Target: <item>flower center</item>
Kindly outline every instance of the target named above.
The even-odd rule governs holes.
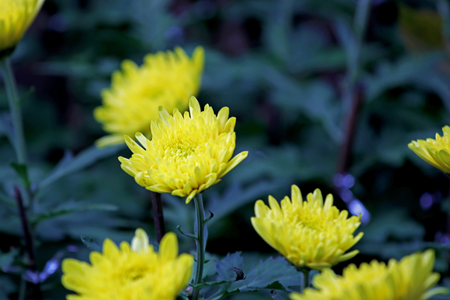
[[[318,222],[315,220],[311,220],[306,219],[308,220],[300,220],[300,225],[315,231],[324,231],[324,227],[322,222]]]
[[[146,273],[146,269],[142,267],[134,267],[127,270],[126,270],[122,273],[123,275],[123,279],[128,282],[134,282],[138,281],[144,277]]]
[[[305,227],[312,230],[317,231],[323,232],[328,231],[329,227],[326,224],[322,218],[322,216],[318,216],[309,211],[305,211],[298,209],[286,214],[285,213],[285,218],[288,223],[294,225],[294,226]]]
[[[175,159],[176,161],[181,160],[185,160],[195,154],[197,147],[197,143],[195,143],[193,139],[189,137],[179,137],[169,140],[165,146],[165,159]]]

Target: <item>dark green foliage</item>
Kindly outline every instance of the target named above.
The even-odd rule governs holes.
[[[197,44],[205,47],[205,67],[199,99],[202,105],[209,103],[217,113],[224,106],[230,107],[230,116],[236,116],[237,153],[248,149],[249,157],[204,194],[206,217],[209,209],[215,216],[208,222],[209,237],[204,289],[208,300],[227,298],[235,300],[288,299],[288,292],[298,289],[302,276],[258,236],[251,226],[254,202],[272,195],[279,200],[289,194],[292,183],[299,185],[304,196],[319,187],[323,194],[333,193],[338,208],[347,209],[333,185],[351,103],[348,93],[353,81],[363,86],[363,102],[358,116],[348,171],[356,179],[351,191],[371,213],[371,222],[359,229],[366,234],[356,247],[361,253],[350,261],[339,264],[335,269],[338,274],[348,263],[398,258],[430,247],[436,250],[436,270],[443,276],[440,284],[450,288],[448,210],[449,178],[419,158],[406,146],[411,140],[431,138],[450,122],[450,74],[448,49],[414,43],[414,36],[420,28],[431,28],[442,19],[435,19],[431,25],[413,15],[427,8],[448,23],[448,19],[433,1],[374,1],[368,16],[367,30],[360,46],[354,22],[355,4],[354,0],[302,1],[238,0],[225,1],[107,0],[46,0],[42,11],[12,57],[23,103],[24,125],[29,154],[27,167],[15,163],[15,153],[7,138],[12,133],[4,85],[0,85],[0,267],[8,272],[0,271],[0,299],[17,299],[21,276],[7,267],[14,266],[22,270],[26,264],[20,224],[13,192],[14,185],[28,186],[35,197],[34,208],[26,202],[28,218],[36,234],[36,257],[38,271],[61,249],[76,245],[80,251],[63,255],[87,261],[89,250],[100,250],[104,239],[130,242],[136,228],[144,228],[155,242],[149,193],[121,170],[118,155],[128,157],[132,154],[124,145],[100,150],[92,144],[105,133],[93,117],[92,110],[101,104],[100,91],[109,86],[111,75],[126,58],[141,64],[145,54],[181,46],[190,54]],[[166,229],[176,232],[176,226],[191,232],[194,222],[194,205],[169,195],[163,195]],[[41,285],[46,299],[63,299],[66,292],[60,284],[61,271],[57,271]],[[195,249],[191,240],[179,235],[181,253]],[[401,20],[400,6],[412,7],[406,20]],[[433,198],[430,206],[420,205],[426,192]],[[245,279],[237,281],[232,266],[243,271]],[[446,296],[432,299],[450,299]]]

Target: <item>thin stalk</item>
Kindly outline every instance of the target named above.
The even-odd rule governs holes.
[[[371,0],[360,0],[357,5],[354,20],[354,33],[356,45],[355,54],[351,57],[347,57],[351,62],[347,71],[348,86],[344,91],[344,103],[350,99],[351,101],[351,108],[346,118],[347,122],[345,126],[345,135],[344,140],[341,146],[340,151],[337,172],[340,173],[346,173],[349,166],[349,160],[356,129],[357,121],[364,96],[362,85],[358,83],[359,75],[361,67],[360,64],[361,48],[363,43],[363,39],[367,26],[369,13],[371,5]]]
[[[15,185],[15,196],[19,212],[22,227],[23,235],[25,242],[25,249],[27,254],[28,260],[28,266],[31,271],[36,274],[37,270],[35,257],[33,245],[33,241],[32,236],[30,232],[29,225],[25,211],[21,194],[20,189]],[[33,299],[38,300],[42,300],[42,293],[40,287],[40,282],[34,283]]]
[[[199,194],[193,198],[194,200],[196,215],[195,233],[197,238],[195,239],[197,251],[197,258],[196,256],[197,261],[195,274],[194,281],[194,285],[200,284],[202,280],[203,275],[203,271],[205,256],[205,225],[206,227],[205,220],[205,215],[202,196],[203,195]],[[192,296],[192,300],[197,300],[200,290],[201,289],[194,289]]]
[[[25,279],[21,278],[19,290],[19,293],[18,300],[25,300],[26,294],[26,287],[27,281],[26,283]]]
[[[152,204],[153,215],[156,234],[157,238],[157,242],[160,243],[162,238],[165,234],[165,228],[163,210],[161,199],[161,193],[151,192]]]
[[[339,155],[337,172],[340,174],[346,173],[350,164],[350,156],[356,130],[357,121],[358,117],[363,101],[363,90],[361,85],[356,86],[352,95],[352,102],[351,109],[347,117],[347,121],[345,127],[345,131],[344,140],[341,146]]]
[[[26,164],[26,148],[23,129],[20,99],[18,95],[17,88],[14,76],[12,70],[8,55],[0,60],[0,67],[3,72],[10,109],[13,124],[14,132],[14,141],[11,141],[15,149],[18,163],[21,164]]]
[[[302,268],[300,271],[302,272],[303,278],[303,283],[301,287],[300,292],[301,294],[308,286],[309,288],[309,275],[310,269],[306,268]]]

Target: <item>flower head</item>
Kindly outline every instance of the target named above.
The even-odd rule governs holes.
[[[160,119],[152,121],[151,128],[152,140],[148,140],[143,134],[137,132],[136,137],[142,147],[129,137],[125,137],[126,143],[134,154],[130,159],[119,157],[122,169],[134,178],[138,184],[152,191],[162,193],[171,193],[176,196],[187,197],[186,203],[190,202],[194,196],[220,181],[222,177],[247,157],[248,152],[242,152],[231,159],[235,148],[235,136],[234,128],[236,121],[235,117],[229,118],[229,110],[226,106],[220,110],[217,116],[209,105],[205,105],[204,111],[202,111],[196,97],[191,97],[189,104],[189,112],[185,112],[183,116],[175,107],[172,117],[163,107],[159,108]]]
[[[78,295],[68,295],[67,300],[173,300],[187,284],[191,278],[193,263],[193,256],[186,254],[178,255],[178,244],[176,235],[168,232],[161,241],[159,253],[155,252],[152,246],[148,244],[148,235],[141,229],[137,229],[131,245],[126,242],[122,242],[119,249],[110,239],[106,239],[103,245],[103,254],[98,252],[90,252],[90,264],[72,259],[64,259],[62,266],[63,273],[62,282],[67,289],[75,291]]]
[[[150,137],[150,128],[151,120],[158,118],[158,107],[163,106],[171,112],[175,107],[184,112],[187,108],[189,97],[197,94],[199,90],[204,59],[204,52],[202,47],[197,47],[190,59],[181,48],[175,48],[174,52],[158,53],[154,55],[149,54],[144,59],[144,64],[140,67],[130,60],[122,62],[122,70],[113,73],[111,87],[102,92],[103,106],[97,107],[94,111],[94,115],[97,121],[103,124],[104,130],[111,134],[98,140],[96,144],[100,147],[124,142],[123,135],[133,135],[137,132],[142,132],[145,136]]]
[[[5,51],[9,52],[13,50],[14,48],[22,38],[25,32],[31,24],[39,11],[44,1],[44,0],[6,0],[0,1],[0,54]]]
[[[255,217],[251,217],[251,221],[255,230],[267,243],[283,255],[290,262],[298,268],[307,268],[319,270],[330,267],[340,262],[354,257],[358,253],[357,249],[345,254],[345,252],[360,240],[364,233],[359,233],[355,238],[353,234],[360,224],[360,217],[353,216],[349,218],[346,210],[340,212],[333,204],[333,198],[331,194],[327,196],[324,204],[322,195],[319,189],[307,195],[307,201],[303,201],[300,189],[293,184],[291,200],[286,196],[281,202],[281,207],[273,197],[269,195],[269,202],[270,208],[266,206],[262,200],[258,200],[255,205]]]
[[[425,141],[426,140],[421,140],[413,141],[407,145],[413,151],[421,158],[428,163],[446,173],[450,174],[450,126],[446,126],[442,128],[443,132],[443,137],[436,133],[436,140],[429,138]]]
[[[406,257],[399,262],[394,260],[390,260],[388,265],[381,262],[373,261],[369,264],[365,263],[361,264],[359,268],[352,264],[345,268],[343,272],[343,276],[338,276],[330,269],[326,269],[320,274],[314,277],[313,284],[316,289],[306,288],[303,294],[294,293],[290,296],[292,300],[313,300],[317,299],[328,300],[425,300],[435,295],[448,293],[447,289],[443,288],[435,288],[431,289],[438,281],[440,276],[436,273],[432,273],[432,269],[434,265],[434,253],[431,249],[421,253],[416,253]]]

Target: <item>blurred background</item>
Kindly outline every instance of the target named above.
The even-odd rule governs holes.
[[[39,187],[32,221],[36,234],[36,258],[45,299],[63,299],[66,292],[60,282],[59,261],[66,256],[86,260],[90,251],[81,241],[95,249],[107,236],[117,242],[131,239],[137,227],[144,228],[155,241],[150,194],[121,169],[117,157],[132,154],[126,147],[116,147],[97,153],[92,144],[105,133],[93,117],[93,109],[101,104],[100,91],[109,87],[111,75],[125,58],[141,64],[145,54],[182,46],[190,56],[197,44],[205,47],[205,66],[199,100],[202,105],[209,103],[217,112],[225,105],[237,119],[237,153],[247,149],[250,156],[204,195],[206,207],[216,215],[209,224],[208,252],[219,257],[238,251],[244,252],[244,271],[253,264],[277,253],[256,234],[250,223],[255,201],[272,195],[279,200],[290,193],[290,186],[297,183],[304,196],[319,187],[323,194],[333,193],[336,206],[362,216],[364,237],[355,247],[362,252],[351,261],[338,264],[337,273],[349,263],[397,258],[428,248],[435,249],[437,257],[435,269],[442,274],[441,284],[450,288],[448,261],[450,245],[450,221],[449,177],[422,161],[406,146],[411,140],[431,138],[450,122],[450,35],[448,3],[444,0],[380,0],[366,1],[344,0],[200,0],[46,0],[40,13],[13,55],[13,65],[23,101],[24,124],[29,153],[31,182]],[[4,130],[0,127],[0,299],[17,299],[21,273],[26,265],[19,217],[15,205],[8,200],[13,194],[13,186],[21,182],[9,164],[16,158]],[[183,199],[163,195],[166,229],[176,231],[177,224],[187,231],[193,227],[194,204],[186,205]],[[233,299],[271,299],[268,291],[229,297]],[[0,83],[0,113],[7,114],[8,106],[4,85]],[[181,251],[189,252],[195,249],[191,241],[179,235]],[[361,5],[371,2],[368,14],[358,14]],[[82,155],[74,160],[71,155]]]

